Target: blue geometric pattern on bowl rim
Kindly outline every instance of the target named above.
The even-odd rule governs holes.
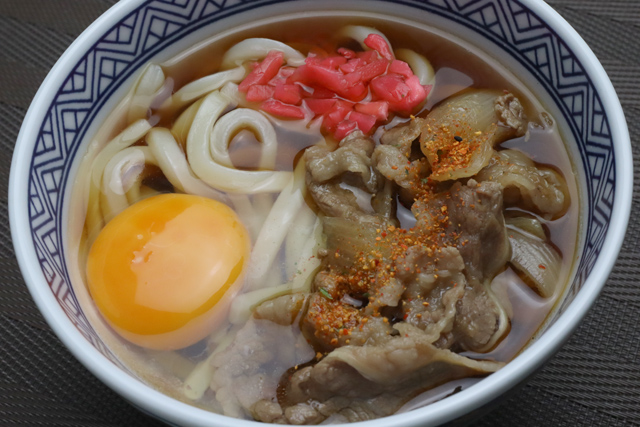
[[[29,181],[29,218],[34,246],[44,276],[65,313],[85,338],[99,351],[115,364],[129,372],[103,343],[82,312],[72,288],[64,261],[62,213],[63,197],[73,159],[91,121],[111,94],[129,77],[159,51],[186,35],[220,19],[253,8],[294,1],[290,0],[245,1],[241,0],[149,0],[132,12],[102,36],[76,65],[55,97],[42,124],[32,158]],[[548,92],[564,116],[578,145],[586,175],[588,216],[584,223],[586,238],[576,277],[565,300],[552,321],[560,315],[577,294],[594,265],[606,237],[615,195],[614,151],[608,120],[592,81],[576,57],[556,33],[517,0],[440,0],[408,1],[378,0],[417,8],[464,25],[492,42],[526,68]]]

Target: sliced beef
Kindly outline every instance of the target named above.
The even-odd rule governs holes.
[[[322,265],[313,282],[311,293],[283,296],[264,303],[255,310],[254,317],[238,333],[233,343],[213,358],[215,372],[211,385],[226,415],[251,415],[259,421],[300,425],[339,421],[362,421],[394,414],[405,402],[425,390],[451,380],[494,372],[503,365],[493,361],[477,361],[454,353],[461,350],[484,352],[494,347],[508,329],[509,322],[505,312],[491,291],[490,282],[510,260],[511,252],[503,215],[503,199],[517,190],[518,197],[534,202],[542,198],[524,184],[506,183],[499,177],[527,172],[544,181],[544,174],[514,156],[518,169],[505,164],[499,154],[479,175],[481,183],[465,174],[465,181],[422,182],[431,170],[426,159],[411,152],[418,135],[438,131],[458,120],[472,120],[481,130],[466,126],[464,133],[474,139],[478,131],[491,158],[494,143],[507,135],[519,135],[527,126],[522,107],[513,94],[477,92],[442,108],[457,110],[456,116],[440,117],[435,130],[418,118],[383,134],[379,147],[359,132],[346,137],[335,151],[315,146],[305,152],[307,188],[322,216],[327,247],[322,251]],[[396,228],[394,198],[403,191],[410,195],[416,226],[409,231]],[[488,101],[491,107],[487,113],[475,108]],[[444,137],[459,136],[447,128]],[[504,173],[497,176],[499,162]],[[456,149],[464,150],[464,140]]]
[[[381,145],[375,148],[373,156],[373,161],[376,167],[383,176],[389,180],[393,181],[399,186],[405,190],[415,192],[415,182],[423,177],[427,177],[431,169],[425,157],[413,161],[409,161],[407,156],[399,149],[393,146],[387,145]]]
[[[556,218],[564,214],[568,206],[569,198],[566,182],[562,176],[552,169],[536,166],[532,160],[524,153],[514,150],[503,150],[494,153],[488,165],[478,173],[475,179],[479,181],[489,181],[498,183],[503,189],[505,203],[509,206],[519,206],[525,209],[530,210],[551,218]]]
[[[375,143],[371,139],[364,137],[361,133],[355,132],[342,140],[339,147],[334,151],[330,151],[327,147],[315,146],[309,147],[305,152],[305,157],[307,170],[312,180],[321,183],[326,182],[343,174],[348,172],[358,175],[362,184],[370,193],[374,193],[378,187],[378,177],[371,167],[371,156],[374,150]]]
[[[479,184],[473,180],[469,180],[466,186],[458,182],[450,191],[450,197],[446,202],[449,219],[451,226],[446,230],[452,239],[459,240],[457,246],[464,260],[467,267],[468,274],[482,281],[491,280],[506,263],[510,257],[510,247],[502,211],[503,207],[501,190],[499,186],[488,183]]]
[[[283,374],[292,366],[305,363],[314,358],[315,353],[296,327],[279,325],[269,321],[252,318],[237,334],[232,344],[214,356],[211,363],[215,370],[210,387],[215,393],[217,401],[221,404],[225,415],[242,418],[248,416],[256,403],[262,400],[275,401],[278,382]]]
[[[414,118],[406,124],[396,126],[393,128],[386,131],[381,137],[381,144],[387,146],[391,146],[398,149],[408,160],[410,158],[414,141],[419,137],[422,127],[422,119]]]
[[[406,284],[406,290],[403,296],[402,312],[403,318],[406,322],[423,330],[439,348],[449,348],[452,344],[452,331],[457,311],[457,303],[464,295],[467,282],[463,272],[465,265],[458,250],[453,247],[446,247],[439,250],[435,253],[425,247],[416,245],[408,249],[407,254],[397,264],[397,279]]]
[[[381,145],[377,146],[372,156],[372,161],[375,167],[387,180],[395,182],[400,188],[400,194],[409,206],[413,201],[418,187],[416,183],[421,179],[428,176],[430,172],[430,167],[426,158],[421,155],[416,158],[412,154],[412,144],[420,136],[422,119],[413,119],[408,124],[397,126],[385,132],[381,138]]]
[[[457,303],[457,312],[453,327],[453,340],[455,344],[455,348],[480,352],[488,351],[499,341],[508,330],[509,321],[505,311],[491,290],[488,282],[472,282],[465,290],[463,297]]]
[[[494,182],[479,183],[472,179],[465,185],[457,181],[450,190],[433,197],[417,201],[412,210],[417,219],[417,226],[430,230],[435,227],[443,227],[443,244],[456,246],[465,262],[467,277],[481,282],[487,279],[492,279],[495,275],[509,260],[510,250],[502,209],[502,187]]]
[[[341,187],[339,181],[332,181],[325,183],[319,183],[307,180],[307,187],[310,194],[321,212],[328,216],[335,217],[340,217],[370,225],[382,224],[381,218],[369,212],[365,212],[359,204],[354,192],[348,189]]]
[[[271,400],[260,400],[253,406],[252,411],[253,416],[255,420],[260,420],[265,423],[281,423],[283,420],[283,412],[281,407],[278,403]]]
[[[521,103],[513,94],[484,89],[482,90],[469,90],[448,99],[434,108],[423,121],[420,142],[421,149],[431,165],[432,171],[430,178],[436,181],[446,181],[469,177],[478,173],[490,160],[494,146],[508,139],[524,135],[527,123]]]
[[[372,346],[348,346],[335,350],[314,366],[302,369],[293,374],[285,400],[279,403],[285,407],[283,421],[291,423],[316,423],[335,413],[339,413],[350,421],[361,421],[393,414],[407,400],[421,391],[450,380],[494,372],[501,367],[501,363],[490,361],[475,361],[447,350],[436,348],[431,342],[431,338],[421,330],[405,323],[396,324],[399,335],[390,338],[380,345]]]
[[[364,421],[383,417],[394,412],[406,397],[401,394],[388,393],[370,398],[352,399],[340,396],[330,398],[324,402],[313,401],[306,403],[299,403],[285,408],[283,416],[277,422],[283,424],[299,425],[304,424],[331,424]]]
[[[345,345],[364,345],[365,343],[374,344],[385,340],[392,331],[391,326],[383,317],[372,317],[365,310],[352,305],[345,301],[343,295],[358,292],[345,283],[344,277],[333,272],[325,270],[318,273],[314,281],[314,288],[316,292],[311,296],[308,309],[301,321],[301,328],[307,338],[317,348],[324,351],[329,351]]]
[[[271,321],[279,325],[287,326],[292,324],[302,310],[310,294],[300,293],[296,293],[288,295],[284,295],[264,302],[257,307],[254,312],[255,319],[262,319]]]
[[[429,229],[436,227],[443,227],[441,246],[451,245],[455,246],[464,260],[466,284],[464,295],[456,304],[457,312],[452,333],[457,347],[480,352],[490,349],[504,334],[508,328],[508,319],[503,309],[490,290],[490,282],[509,260],[511,255],[509,242],[502,212],[502,191],[500,186],[491,182],[478,183],[472,179],[464,185],[458,182],[448,192],[417,202],[412,209],[418,220],[418,226]]]
[[[327,216],[345,218],[367,224],[381,224],[387,221],[394,221],[394,198],[390,187],[386,185],[385,180],[372,165],[371,158],[375,143],[370,139],[365,137],[359,132],[354,132],[340,142],[340,146],[335,151],[331,151],[326,147],[314,146],[306,150],[304,155],[307,169],[306,181],[309,192],[320,211]]]
[[[513,136],[520,136],[525,134],[528,121],[524,109],[519,99],[511,93],[507,93],[497,98],[494,105],[495,111],[499,119],[499,123],[504,127],[513,132]]]

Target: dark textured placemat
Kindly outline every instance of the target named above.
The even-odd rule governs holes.
[[[113,4],[116,0],[0,0],[0,185],[3,189],[0,198],[0,426],[47,426],[156,426],[161,424],[140,413],[103,385],[76,361],[51,331],[36,308],[20,275],[11,244],[7,212],[7,189],[11,156],[22,119],[40,83],[63,51],[88,24]],[[522,389],[510,392],[505,402],[474,426],[587,426],[640,425],[640,288],[637,284],[640,273],[640,196],[636,180],[630,226],[617,264],[601,296],[573,337],[553,359]],[[640,112],[640,0],[554,0],[549,3],[574,26],[596,53],[616,87],[628,120],[634,151],[635,180],[640,179],[640,159],[638,155],[638,119]]]

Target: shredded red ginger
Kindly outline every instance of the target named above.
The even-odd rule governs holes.
[[[340,140],[357,129],[368,135],[376,124],[387,121],[390,113],[408,115],[427,98],[431,86],[422,86],[407,63],[394,59],[390,47],[384,38],[376,34],[370,34],[363,43],[373,50],[357,52],[344,48],[339,48],[336,55],[323,57],[312,53],[307,56],[305,64],[297,68],[286,66],[283,53],[274,49],[261,62],[253,64],[254,68],[239,85],[239,90],[245,93],[248,102],[259,102],[262,110],[276,116],[292,119],[305,119],[312,113],[314,118],[322,117],[322,128],[336,139]]]

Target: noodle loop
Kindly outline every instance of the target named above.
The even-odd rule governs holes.
[[[218,163],[213,157],[209,146],[210,136],[216,122],[221,115],[230,105],[230,99],[216,90],[207,96],[203,101],[195,117],[187,139],[187,155],[191,166],[195,174],[206,183],[217,189],[234,193],[251,194],[280,191],[286,186],[292,175],[290,172],[256,171],[243,171]]]

